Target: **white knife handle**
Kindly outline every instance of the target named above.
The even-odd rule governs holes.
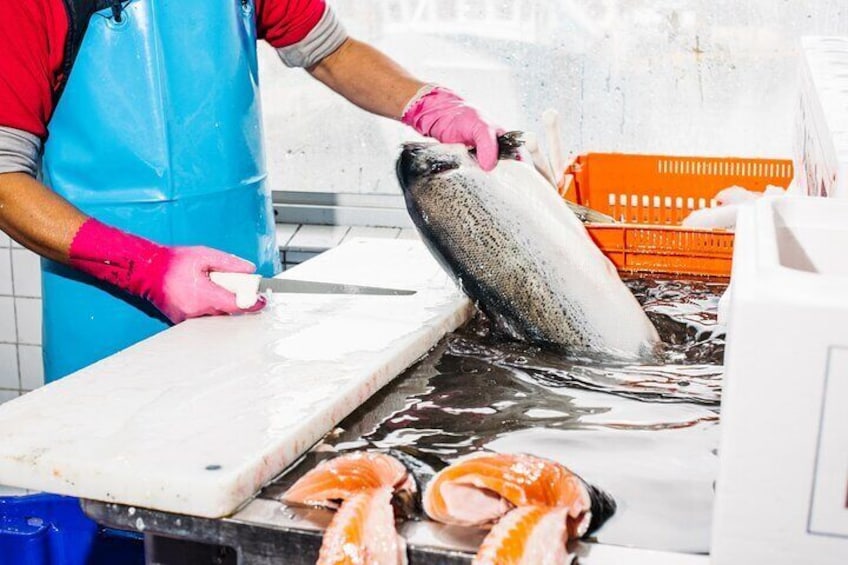
[[[226,272],[219,272],[213,271],[208,273],[211,281],[236,295],[236,305],[240,308],[245,309],[249,308],[255,304],[258,298],[258,292],[261,279],[261,275]]]

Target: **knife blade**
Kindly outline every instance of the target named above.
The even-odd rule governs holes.
[[[340,283],[333,283],[273,278],[264,278],[259,275],[251,274],[220,272],[210,272],[209,276],[212,282],[236,294],[239,302],[250,305],[256,302],[256,293],[269,291],[279,293],[321,294],[360,295],[406,296],[416,294],[415,290],[410,290],[365,286]]]
[[[288,279],[262,278],[259,284],[260,293],[269,290],[273,292],[286,293],[319,294],[342,294],[365,295],[388,295],[397,296],[414,295],[416,291],[410,290],[364,286],[339,283],[331,283]]]

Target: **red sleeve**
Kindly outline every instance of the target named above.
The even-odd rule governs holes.
[[[59,83],[64,53],[65,40],[68,30],[68,21],[63,0],[0,0],[0,125],[25,131],[44,138],[46,134],[46,127],[52,115],[54,103],[54,91]]]
[[[325,0],[256,0],[258,38],[267,40],[274,48],[286,47],[295,44],[304,39],[320,20],[325,10]]]

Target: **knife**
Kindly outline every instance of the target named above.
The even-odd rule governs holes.
[[[286,279],[262,278],[259,283],[259,291],[264,292],[268,290],[273,292],[286,293],[327,294],[350,294],[373,295],[390,295],[395,296],[414,295],[416,291],[410,290],[364,286],[341,283],[332,283]]]
[[[365,295],[400,296],[414,295],[416,291],[410,290],[365,286],[347,284],[272,278],[265,278],[260,275],[223,272],[209,272],[209,278],[216,284],[236,294],[239,307],[248,307],[256,302],[256,293],[270,291],[280,293],[319,294]]]

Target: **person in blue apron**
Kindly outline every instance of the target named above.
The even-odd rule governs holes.
[[[306,68],[314,77],[359,106],[378,115],[401,120],[426,136],[476,147],[481,166],[490,169],[497,163],[496,129],[452,91],[419,81],[374,48],[347,36],[332,10],[321,0],[5,0],[0,3],[0,229],[43,257],[43,343],[46,381],[54,381],[190,317],[223,314],[246,314],[262,309],[262,301],[246,309],[237,307],[234,295],[210,282],[210,271],[277,273],[280,267],[265,169],[257,70],[256,39],[268,40],[286,65]],[[57,555],[61,564],[90,562],[99,530],[83,516],[74,500],[37,494],[34,498],[0,499],[0,562],[26,561],[44,563],[33,551]],[[140,545],[134,540],[135,554],[108,558],[103,562],[142,563]],[[34,515],[53,525],[46,529],[31,524]]]
[[[188,318],[205,315],[253,313],[263,307],[261,300],[247,310],[237,307],[234,295],[211,282],[209,271],[258,272],[268,277],[280,271],[270,196],[266,184],[258,86],[256,41],[263,38],[276,48],[284,64],[306,68],[313,76],[355,104],[375,114],[404,121],[425,136],[475,147],[482,168],[495,167],[497,129],[451,90],[419,81],[379,51],[350,37],[324,0],[18,0],[0,5],[0,229],[43,257],[43,345],[46,381],[56,380]]]

